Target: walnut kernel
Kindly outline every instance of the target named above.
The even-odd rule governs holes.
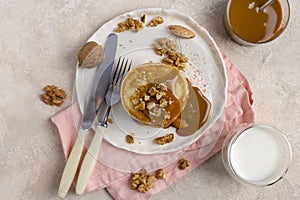
[[[108,123],[113,124],[113,119],[112,118],[108,118]]]
[[[148,103],[147,104],[147,109],[150,110],[154,108],[155,106],[156,108],[156,104],[154,102],[150,102]]]
[[[174,140],[174,134],[172,133],[170,134],[168,134],[164,136],[156,138],[155,141],[157,144],[162,145],[173,142]]]
[[[182,157],[179,161],[179,163],[178,167],[180,170],[184,170],[185,168],[189,166],[189,161],[183,158]]]
[[[134,143],[134,137],[133,139],[132,135],[126,135],[126,139],[127,143],[132,144]]]
[[[148,23],[147,27],[156,27],[158,25],[163,23],[164,21],[164,19],[160,16],[158,16],[154,18]]]
[[[166,56],[162,61],[163,63],[175,66],[177,69],[182,70],[185,68],[185,64],[188,62],[188,58],[187,57],[186,58],[184,54],[172,51],[167,51],[166,54],[167,58]]]
[[[166,179],[166,173],[162,170],[164,169],[158,169],[155,174],[155,177],[158,179]]]
[[[184,54],[177,52],[177,45],[176,41],[170,40],[167,38],[158,38],[152,46],[154,50],[157,55],[164,56],[163,60],[162,58],[162,63],[174,66],[178,69],[180,70],[184,70],[185,66],[185,65],[188,61],[188,59]]]
[[[152,187],[152,183],[154,182],[155,178],[156,177],[152,174],[147,174],[147,171],[143,169],[142,170],[134,174],[133,175],[131,179],[131,187],[133,190],[137,190],[139,192],[144,193],[151,189]]]
[[[58,87],[54,85],[48,85],[43,88],[43,89],[45,92],[45,93],[40,95],[41,100],[45,103],[52,106],[54,105],[57,106],[61,106],[64,102],[63,98],[64,99],[66,99],[67,95],[65,91],[61,88]]]
[[[141,101],[137,106],[136,104],[135,109],[138,110],[145,110],[146,106],[145,102],[143,101]]]
[[[152,46],[153,46],[154,50],[158,55],[162,56],[168,52],[169,51],[176,51],[177,49],[177,45],[176,41],[168,39],[169,38],[157,38],[155,42]]]
[[[166,95],[166,90],[163,85],[159,84],[154,84],[156,85],[149,87],[151,88],[147,90],[146,87],[142,86],[141,87],[136,89],[135,93],[130,97],[131,102],[135,107],[136,110],[142,110],[140,111],[147,109],[150,111],[152,108],[156,107],[156,103],[152,101],[154,100],[153,99],[157,100],[159,106],[165,108],[163,107],[167,107],[169,105],[168,101],[164,98]],[[152,111],[155,112],[160,112],[158,111]]]
[[[131,17],[130,17],[125,20],[127,21],[121,22],[119,23],[117,29],[116,27],[115,32],[120,33],[122,32],[131,30],[133,32],[137,32],[143,28],[143,25],[141,21],[137,19],[135,19]]]

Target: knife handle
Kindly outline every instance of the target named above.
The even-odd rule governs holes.
[[[80,128],[78,132],[78,135],[74,145],[66,163],[62,176],[58,192],[58,197],[63,198],[66,196],[75,176],[79,163],[83,149],[84,145],[84,141],[85,141],[88,130],[84,130]]]
[[[102,140],[104,135],[105,127],[98,125],[97,125],[96,129],[95,134],[87,152],[84,159],[80,169],[78,180],[77,179],[76,193],[80,195],[83,194],[84,191],[93,173],[95,166],[97,162],[100,148]]]

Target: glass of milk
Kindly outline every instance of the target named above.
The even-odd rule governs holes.
[[[245,127],[244,126],[238,130],[228,134],[223,144],[222,155],[224,165],[226,169],[232,177],[241,183],[259,186],[266,186],[271,185],[282,179],[288,170],[292,158],[291,147],[286,137],[276,128],[269,125],[253,125]]]

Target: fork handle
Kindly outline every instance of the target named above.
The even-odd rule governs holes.
[[[61,198],[65,197],[72,183],[76,173],[78,167],[82,152],[84,144],[84,143],[88,130],[84,130],[80,128],[78,132],[78,136],[66,163],[63,173],[60,183],[58,192],[58,196]]]
[[[105,127],[98,125],[97,125],[96,129],[95,134],[87,152],[81,166],[79,175],[76,188],[76,193],[80,195],[83,194],[84,191],[93,173],[95,166],[97,162],[100,148],[102,140],[104,135]]]

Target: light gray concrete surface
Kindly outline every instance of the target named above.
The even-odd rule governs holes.
[[[47,0],[13,0],[0,0],[0,63],[0,169],[0,199],[58,199],[57,194],[58,186],[65,162],[57,130],[49,118],[73,103],[71,98],[67,98],[66,103],[60,108],[46,106],[40,101],[39,96],[43,87],[48,84],[55,84],[65,88],[68,94],[72,93],[75,75],[76,57],[77,51],[93,33],[103,24],[110,19],[118,15],[131,10],[150,7],[159,7],[177,10],[192,17],[212,35],[219,47],[228,57],[247,77],[253,91],[254,105],[257,121],[274,125],[283,131],[291,143],[294,156],[292,164],[286,177],[281,181],[273,186],[265,188],[258,188],[242,186],[233,180],[226,172],[223,166],[220,153],[215,156],[164,191],[153,196],[151,200],[202,199],[237,199],[246,200],[269,199],[300,199],[300,117],[300,58],[299,54],[300,38],[300,0],[291,0],[291,20],[285,33],[278,39],[269,44],[252,47],[244,47],[236,44],[229,39],[223,27],[222,19],[227,0],[201,1],[186,0],[162,1],[156,0],[146,1],[129,0],[125,1],[107,0],[98,1],[86,0],[53,1]],[[81,196],[76,196],[73,187],[66,199],[82,200],[87,199],[113,199],[104,189]]]

